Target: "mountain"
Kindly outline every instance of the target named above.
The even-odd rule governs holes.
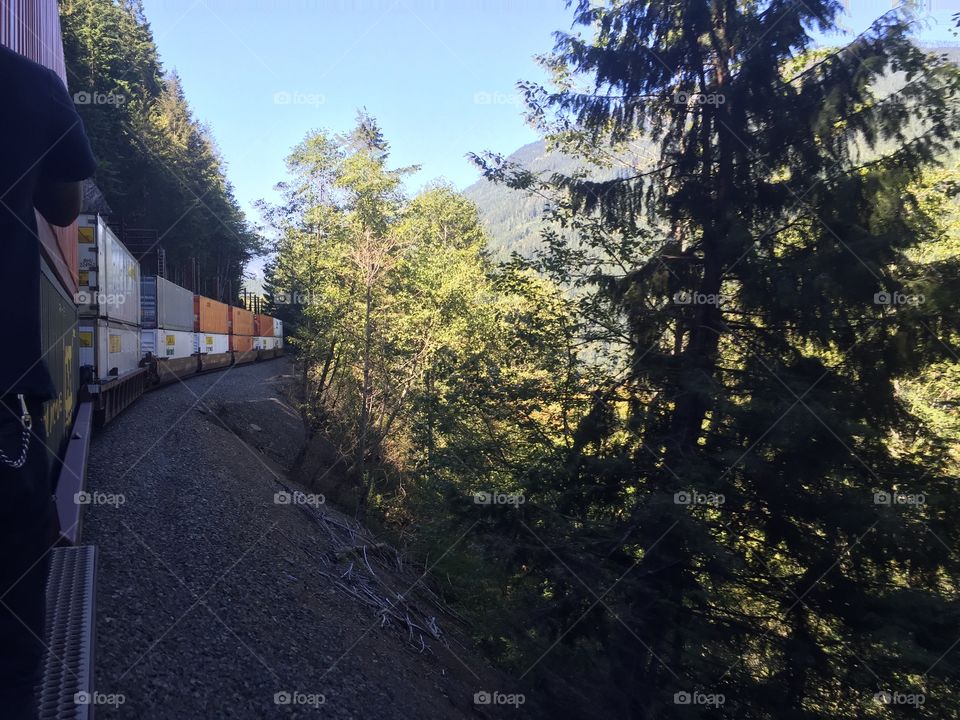
[[[483,178],[464,190],[463,194],[478,206],[482,220],[491,239],[489,249],[496,259],[507,259],[514,251],[529,257],[540,241],[544,203],[542,198],[495,184]],[[557,153],[547,152],[544,140],[539,140],[522,147],[507,157],[510,163],[517,163],[537,173],[572,172],[580,165],[576,159]]]
[[[464,195],[478,206],[481,218],[490,236],[489,249],[495,259],[507,259],[514,251],[529,258],[540,242],[540,231],[543,226],[542,215],[544,201],[538,197],[497,185],[482,178],[463,191]],[[573,157],[547,151],[543,139],[523,146],[507,157],[508,161],[517,163],[537,173],[571,173],[583,165]],[[949,61],[960,64],[960,44],[922,45],[925,51],[945,55]],[[876,90],[882,96],[892,91],[903,81],[898,78],[881,83]],[[606,170],[594,174],[596,179],[609,179],[616,171]]]

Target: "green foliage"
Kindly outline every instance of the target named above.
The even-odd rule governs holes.
[[[259,248],[259,240],[249,227],[225,177],[225,168],[209,129],[193,118],[176,73],[164,73],[140,0],[61,0],[60,8],[70,91],[110,98],[110,102],[94,102],[77,105],[99,164],[95,180],[114,212],[113,221],[122,220],[132,227],[155,229],[167,254],[170,279],[192,285],[194,262],[200,263],[198,291],[227,300],[227,288],[239,291],[244,264]]]
[[[529,609],[524,669],[560,707],[584,716],[651,718],[773,718],[948,717],[957,714],[955,640],[960,634],[956,597],[958,506],[948,418],[911,412],[935,386],[948,384],[958,335],[956,237],[936,208],[946,194],[924,181],[924,171],[957,145],[957,70],[913,46],[905,17],[890,13],[846,48],[810,54],[809,28],[832,28],[840,5],[826,0],[780,12],[761,4],[578,2],[575,20],[592,34],[559,34],[556,54],[543,60],[559,82],[555,92],[525,84],[533,118],[577,148],[618,147],[642,133],[658,145],[657,162],[628,176],[599,180],[580,174],[544,179],[492,156],[485,164],[489,179],[550,196],[549,215],[562,231],[548,229],[536,266],[561,285],[581,288],[577,319],[586,339],[626,350],[627,366],[616,366],[616,351],[562,465],[528,481],[529,503],[500,537],[536,536],[544,544],[515,559],[513,592],[540,588],[544,602]],[[920,708],[880,704],[874,694],[885,691],[926,697]],[[724,695],[720,706],[676,703],[676,692]],[[876,503],[877,492],[927,500],[924,504]],[[880,94],[886,80],[897,88],[892,98]]]
[[[467,613],[486,648],[531,687],[527,699],[551,717],[791,719],[957,716],[960,542],[956,401],[960,240],[956,199],[957,69],[911,43],[908,18],[890,13],[845,48],[813,49],[810,31],[833,28],[841,6],[829,0],[793,6],[741,3],[583,0],[574,17],[590,34],[559,34],[555,55],[542,59],[557,82],[555,91],[524,84],[532,118],[572,162],[551,175],[493,156],[479,161],[491,181],[528,192],[548,220],[538,251],[494,265],[474,205],[442,185],[407,199],[381,130],[363,113],[349,136],[313,133],[291,153],[282,206],[263,208],[279,239],[268,282],[292,327],[303,368],[311,433],[334,442],[344,463],[326,468],[355,490],[361,507],[424,557],[445,598]]]

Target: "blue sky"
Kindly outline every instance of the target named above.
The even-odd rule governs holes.
[[[255,217],[251,204],[259,198],[274,199],[273,185],[284,178],[283,157],[313,128],[348,131],[360,106],[379,120],[391,145],[395,165],[421,164],[422,170],[407,184],[412,192],[440,177],[463,189],[479,176],[464,154],[486,150],[508,153],[538,137],[525,123],[514,84],[519,80],[544,80],[532,56],[552,49],[552,31],[569,28],[572,15],[562,0],[143,0],[166,69],[177,69],[196,117],[209,124],[220,147],[241,204]],[[954,39],[947,29],[950,13],[960,10],[960,0],[926,0],[924,7],[934,22],[925,38]],[[890,4],[878,0],[848,0],[850,27],[858,31]]]
[[[424,170],[413,179],[412,190],[440,176],[463,188],[478,176],[464,156],[468,152],[488,149],[510,152],[537,137],[524,123],[514,83],[522,79],[544,79],[530,57],[552,47],[551,31],[570,24],[570,14],[559,0],[205,0],[148,0],[144,3],[165,67],[178,70],[196,117],[210,124],[229,167],[229,175],[243,204],[268,195],[273,184],[283,178],[283,157],[310,129],[323,127],[342,132],[351,128],[358,108],[364,107],[382,123],[396,165],[421,164]]]

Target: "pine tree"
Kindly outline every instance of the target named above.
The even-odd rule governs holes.
[[[193,289],[228,301],[227,288],[239,291],[244,264],[259,247],[259,240],[248,225],[225,177],[225,168],[209,128],[194,118],[177,73],[165,73],[140,0],[72,0],[60,4],[66,64],[71,91],[110,101],[82,103],[77,105],[99,164],[95,180],[113,210],[111,221],[124,221],[128,226],[155,230],[165,251],[175,281],[194,284]],[[194,261],[200,266],[200,280],[193,279]]]
[[[705,717],[792,719],[957,715],[960,621],[957,599],[958,500],[944,445],[933,437],[920,453],[895,448],[891,437],[917,428],[895,381],[950,354],[957,339],[956,264],[919,267],[910,252],[932,238],[933,223],[910,189],[925,168],[957,143],[956,71],[912,44],[908,17],[890,12],[842,49],[814,51],[811,30],[833,31],[842,6],[832,0],[798,3],[612,0],[601,4],[579,1],[574,20],[594,35],[559,34],[555,53],[543,60],[558,81],[555,92],[524,84],[533,117],[571,147],[614,148],[642,134],[660,146],[653,165],[605,182],[558,176],[546,182],[488,160],[487,177],[554,194],[553,216],[579,232],[576,244],[550,232],[540,267],[568,283],[578,276],[594,321],[613,310],[625,327],[630,355],[625,372],[600,386],[563,470],[539,481],[563,492],[553,512],[529,513],[529,526],[552,550],[524,551],[529,584],[543,583],[557,611],[530,631],[546,652],[527,672],[579,667],[585,681],[577,689],[549,685],[567,707],[581,698],[583,714],[647,719]],[[882,77],[899,77],[899,90],[885,97],[874,92]],[[602,659],[609,680],[604,684],[579,654]]]

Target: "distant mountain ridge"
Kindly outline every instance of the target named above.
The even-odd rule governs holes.
[[[543,226],[542,218],[544,202],[541,198],[495,184],[482,178],[462,191],[464,195],[478,206],[481,218],[490,236],[489,250],[496,259],[507,259],[514,251],[528,258],[541,243],[540,233]],[[521,165],[536,173],[571,173],[583,165],[579,160],[559,153],[548,152],[544,140],[539,140],[523,146],[507,157],[507,161]],[[925,51],[943,53],[952,62],[960,64],[960,43],[922,46]],[[612,171],[600,171],[596,177],[607,178],[614,176]]]
[[[489,249],[496,258],[507,259],[514,251],[529,258],[540,240],[544,199],[502,186],[482,178],[463,191],[464,195],[478,206],[481,218],[490,237]],[[580,163],[576,159],[557,153],[548,153],[543,139],[523,146],[507,157],[508,162],[516,163],[536,173],[570,172],[578,167]]]

